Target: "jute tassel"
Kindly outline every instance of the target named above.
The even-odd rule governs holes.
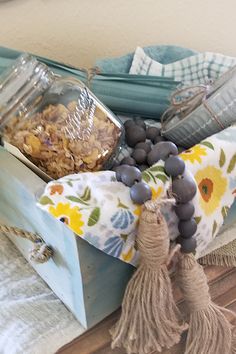
[[[235,352],[233,348],[235,344],[233,338],[232,327],[226,316],[228,311],[218,306],[212,302],[209,293],[209,288],[207,283],[207,279],[202,267],[197,262],[194,256],[195,255],[184,254],[180,255],[178,274],[178,283],[181,289],[189,311],[189,328],[187,338],[185,354],[231,354]]]
[[[147,202],[143,208],[139,224],[137,239],[137,243],[141,258],[140,265],[127,286],[122,306],[122,313],[118,322],[111,331],[113,341],[112,348],[123,346],[128,354],[132,353],[143,354],[156,352],[160,352],[164,347],[169,348],[180,341],[181,334],[186,327],[182,320],[173,298],[170,280],[166,264],[167,264],[170,244],[168,230],[165,220],[160,211],[158,203],[152,202]]]

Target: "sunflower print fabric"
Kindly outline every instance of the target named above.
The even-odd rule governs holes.
[[[57,218],[62,222],[71,228],[76,234],[81,235],[83,234],[83,230],[82,227],[84,226],[84,222],[82,220],[82,214],[78,206],[71,207],[70,203],[64,203],[64,204],[59,202],[56,206],[54,206],[50,205],[49,210],[50,214]]]
[[[139,260],[139,255],[136,248],[135,239],[141,207],[132,203],[129,194],[129,188],[116,180],[114,171],[103,171],[94,173],[84,173],[67,176],[48,184],[38,204],[41,208],[62,222],[79,236],[104,252],[123,261],[137,265]],[[193,201],[195,208],[195,219],[198,224],[198,228],[195,235],[197,242],[197,258],[217,235],[227,215],[236,195],[236,127],[231,127],[203,141],[194,147],[183,152],[180,156],[185,161],[187,169],[194,177],[198,187],[198,191]],[[165,196],[170,186],[170,180],[164,171],[163,162],[161,160],[143,173],[143,179],[151,186],[153,199]],[[174,240],[178,236],[177,219],[172,206],[166,206],[163,210],[169,229],[171,239]]]

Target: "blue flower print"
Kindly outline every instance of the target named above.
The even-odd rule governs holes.
[[[124,242],[122,238],[118,236],[114,236],[110,238],[109,238],[105,243],[103,251],[108,254],[115,257],[119,257],[121,255],[124,244]]]
[[[134,217],[130,211],[125,209],[120,209],[111,217],[111,221],[112,225],[115,229],[119,229],[123,230],[127,228],[128,226],[134,222]]]

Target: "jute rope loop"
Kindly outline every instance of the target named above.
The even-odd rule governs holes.
[[[32,242],[34,246],[33,247],[30,251],[29,254],[30,260],[31,260],[37,263],[44,263],[48,261],[52,256],[53,254],[53,250],[47,245],[45,243],[41,237],[35,233],[23,230],[19,228],[0,224],[0,232],[4,234],[10,234],[15,236],[24,238]]]
[[[97,75],[101,73],[100,69],[97,67],[93,67],[88,69],[86,68],[75,68],[78,69],[85,73],[86,77],[85,80],[86,78],[85,85],[90,89],[91,89],[91,85],[93,78]]]
[[[148,201],[144,203],[145,207],[147,210],[152,212],[157,213],[161,210],[160,209],[162,206],[170,204],[173,205],[177,202],[176,201],[174,198],[161,198],[163,199],[148,200]]]

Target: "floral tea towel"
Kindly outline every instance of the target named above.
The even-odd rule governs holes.
[[[71,175],[49,183],[39,201],[38,206],[63,223],[83,239],[104,252],[134,265],[138,264],[139,256],[135,243],[136,230],[141,208],[132,202],[129,195],[129,188],[116,180],[114,171],[102,171],[95,173],[83,173]],[[198,187],[197,193],[193,200],[195,208],[195,219],[199,225],[195,235],[197,242],[197,256],[199,257],[216,236],[222,225],[234,200],[236,192],[236,127],[233,126],[211,137],[181,154],[181,158],[185,161],[187,170],[194,176]],[[153,194],[153,198],[159,198],[165,196],[170,184],[170,179],[164,172],[163,162],[162,160],[143,172],[143,178],[151,187]],[[171,239],[174,240],[178,236],[177,219],[173,207],[167,206],[163,211],[168,224]]]

